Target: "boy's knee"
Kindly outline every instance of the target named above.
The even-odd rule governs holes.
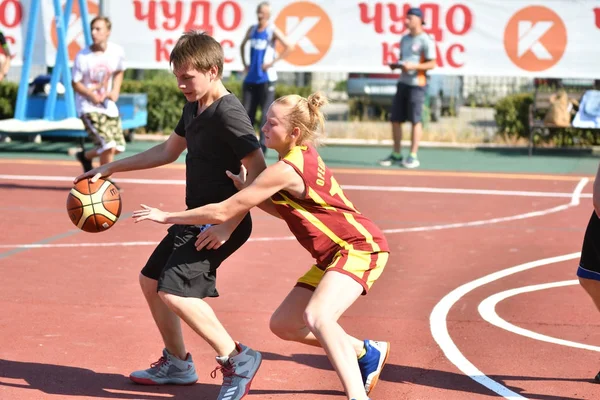
[[[179,316],[183,316],[186,312],[187,308],[185,304],[185,299],[179,296],[172,294],[160,291],[158,291],[158,295],[164,304],[173,312]]]

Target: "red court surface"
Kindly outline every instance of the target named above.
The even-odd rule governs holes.
[[[399,170],[337,170],[335,175],[359,210],[377,222],[385,232],[392,250],[389,265],[368,296],[361,298],[340,321],[350,335],[392,342],[389,362],[371,396],[373,400],[421,399],[600,399],[600,386],[591,382],[600,367],[600,316],[574,276],[585,227],[592,210],[592,177],[428,172]],[[76,230],[66,214],[65,203],[72,177],[80,172],[77,163],[24,160],[0,160],[0,266],[2,273],[0,328],[0,399],[44,400],[49,399],[215,399],[221,380],[209,378],[215,364],[213,351],[186,328],[185,335],[189,351],[193,354],[201,380],[190,387],[137,386],[126,378],[133,369],[146,368],[161,355],[162,343],[138,286],[138,273],[158,241],[164,236],[166,226],[150,223],[134,224],[129,215],[143,203],[169,210],[184,209],[184,171],[181,165],[118,175],[124,206],[122,218],[109,231],[95,235]],[[291,236],[283,222],[255,210],[253,238],[219,268],[219,298],[208,300],[234,338],[262,352],[265,359],[247,398],[287,400],[345,399],[341,386],[322,350],[280,340],[268,331],[269,316],[311,262],[310,256]]]

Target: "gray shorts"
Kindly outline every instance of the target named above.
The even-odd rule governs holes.
[[[391,112],[391,121],[403,123],[408,121],[414,124],[422,121],[422,111],[425,98],[426,87],[408,85],[400,82],[397,85],[397,90],[393,100]]]

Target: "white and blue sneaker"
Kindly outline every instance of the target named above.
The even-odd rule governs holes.
[[[375,341],[371,340],[364,340],[364,345],[366,352],[358,361],[358,362],[366,392],[368,395],[374,388],[384,367],[390,352],[390,343],[388,342]]]
[[[406,160],[402,162],[402,166],[403,166],[410,169],[417,168],[420,166],[420,163],[417,157],[415,156],[409,155]]]

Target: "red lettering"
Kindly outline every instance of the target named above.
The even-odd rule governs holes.
[[[472,25],[472,19],[473,19],[471,11],[468,7],[460,4],[451,6],[446,15],[446,24],[448,31],[456,35],[464,35],[471,29]],[[462,26],[458,26],[455,17],[455,13],[460,10],[462,14]]]
[[[170,55],[171,49],[174,44],[174,39],[167,39],[163,41],[157,38],[155,41],[155,59],[157,62],[166,61],[170,61]]]
[[[236,2],[228,0],[220,4],[217,10],[217,23],[223,30],[228,31],[233,31],[240,25],[242,17],[242,11],[240,6]],[[231,15],[231,22],[228,26],[226,23],[226,16],[228,16]],[[231,8],[230,14],[229,12],[228,14],[226,8]]]
[[[22,9],[20,1],[14,0],[5,0],[0,3],[0,24],[8,28],[13,28],[17,26],[21,23],[22,17]],[[8,8],[10,4],[12,6],[12,10]],[[12,20],[8,18],[12,16]]]
[[[386,6],[388,6],[389,14],[392,24],[390,27],[390,32],[396,34],[401,34],[405,29],[405,22],[406,18],[405,17],[410,7],[408,4],[405,4],[401,14],[399,14],[396,4],[391,3]]]
[[[457,51],[461,54],[464,54],[465,50],[465,47],[461,44],[452,44],[448,49],[446,53],[447,61],[448,61],[448,65],[454,68],[459,68],[463,66],[464,62],[460,63],[456,61],[455,55],[455,51]]]
[[[374,13],[373,17],[369,16],[369,3],[359,3],[360,15],[361,22],[365,24],[374,23],[375,32],[379,34],[384,32],[383,25],[382,4],[379,3],[375,4]]]
[[[162,12],[164,17],[166,21],[161,25],[164,29],[169,31],[176,30],[180,25],[182,17],[182,1],[177,1],[173,4],[173,2],[162,0],[161,3]],[[174,7],[173,11],[171,11],[171,4]],[[172,24],[169,24],[169,20],[172,20]]]
[[[201,30],[211,35],[213,34],[213,27],[210,21],[210,9],[211,5],[209,1],[203,0],[194,0],[191,5],[190,15],[187,22],[185,26],[185,31],[194,30]],[[199,23],[196,22],[199,8],[201,9],[200,14],[201,18]]]
[[[223,49],[225,55],[224,59],[224,63],[230,63],[234,61],[234,57],[229,57],[226,55],[230,52],[227,50],[234,49],[235,45],[233,41],[228,39],[225,40],[221,41],[220,43]]]
[[[595,14],[595,23],[597,28],[600,29],[600,8],[596,8],[593,10]]]
[[[436,41],[442,41],[443,37],[443,31],[440,27],[440,9],[438,4],[430,3],[426,3],[421,5],[421,9],[424,15],[426,23],[424,27],[424,31],[429,34],[434,36]]]
[[[134,0],[134,14],[135,18],[139,21],[147,20],[147,26],[152,30],[157,30],[156,19],[156,1],[154,0],[147,1],[139,0]],[[148,10],[144,15],[143,7],[144,3],[148,5]]]
[[[382,64],[387,65],[398,62],[399,52],[400,47],[399,42],[394,43],[390,45],[391,44],[383,42],[382,45]]]

